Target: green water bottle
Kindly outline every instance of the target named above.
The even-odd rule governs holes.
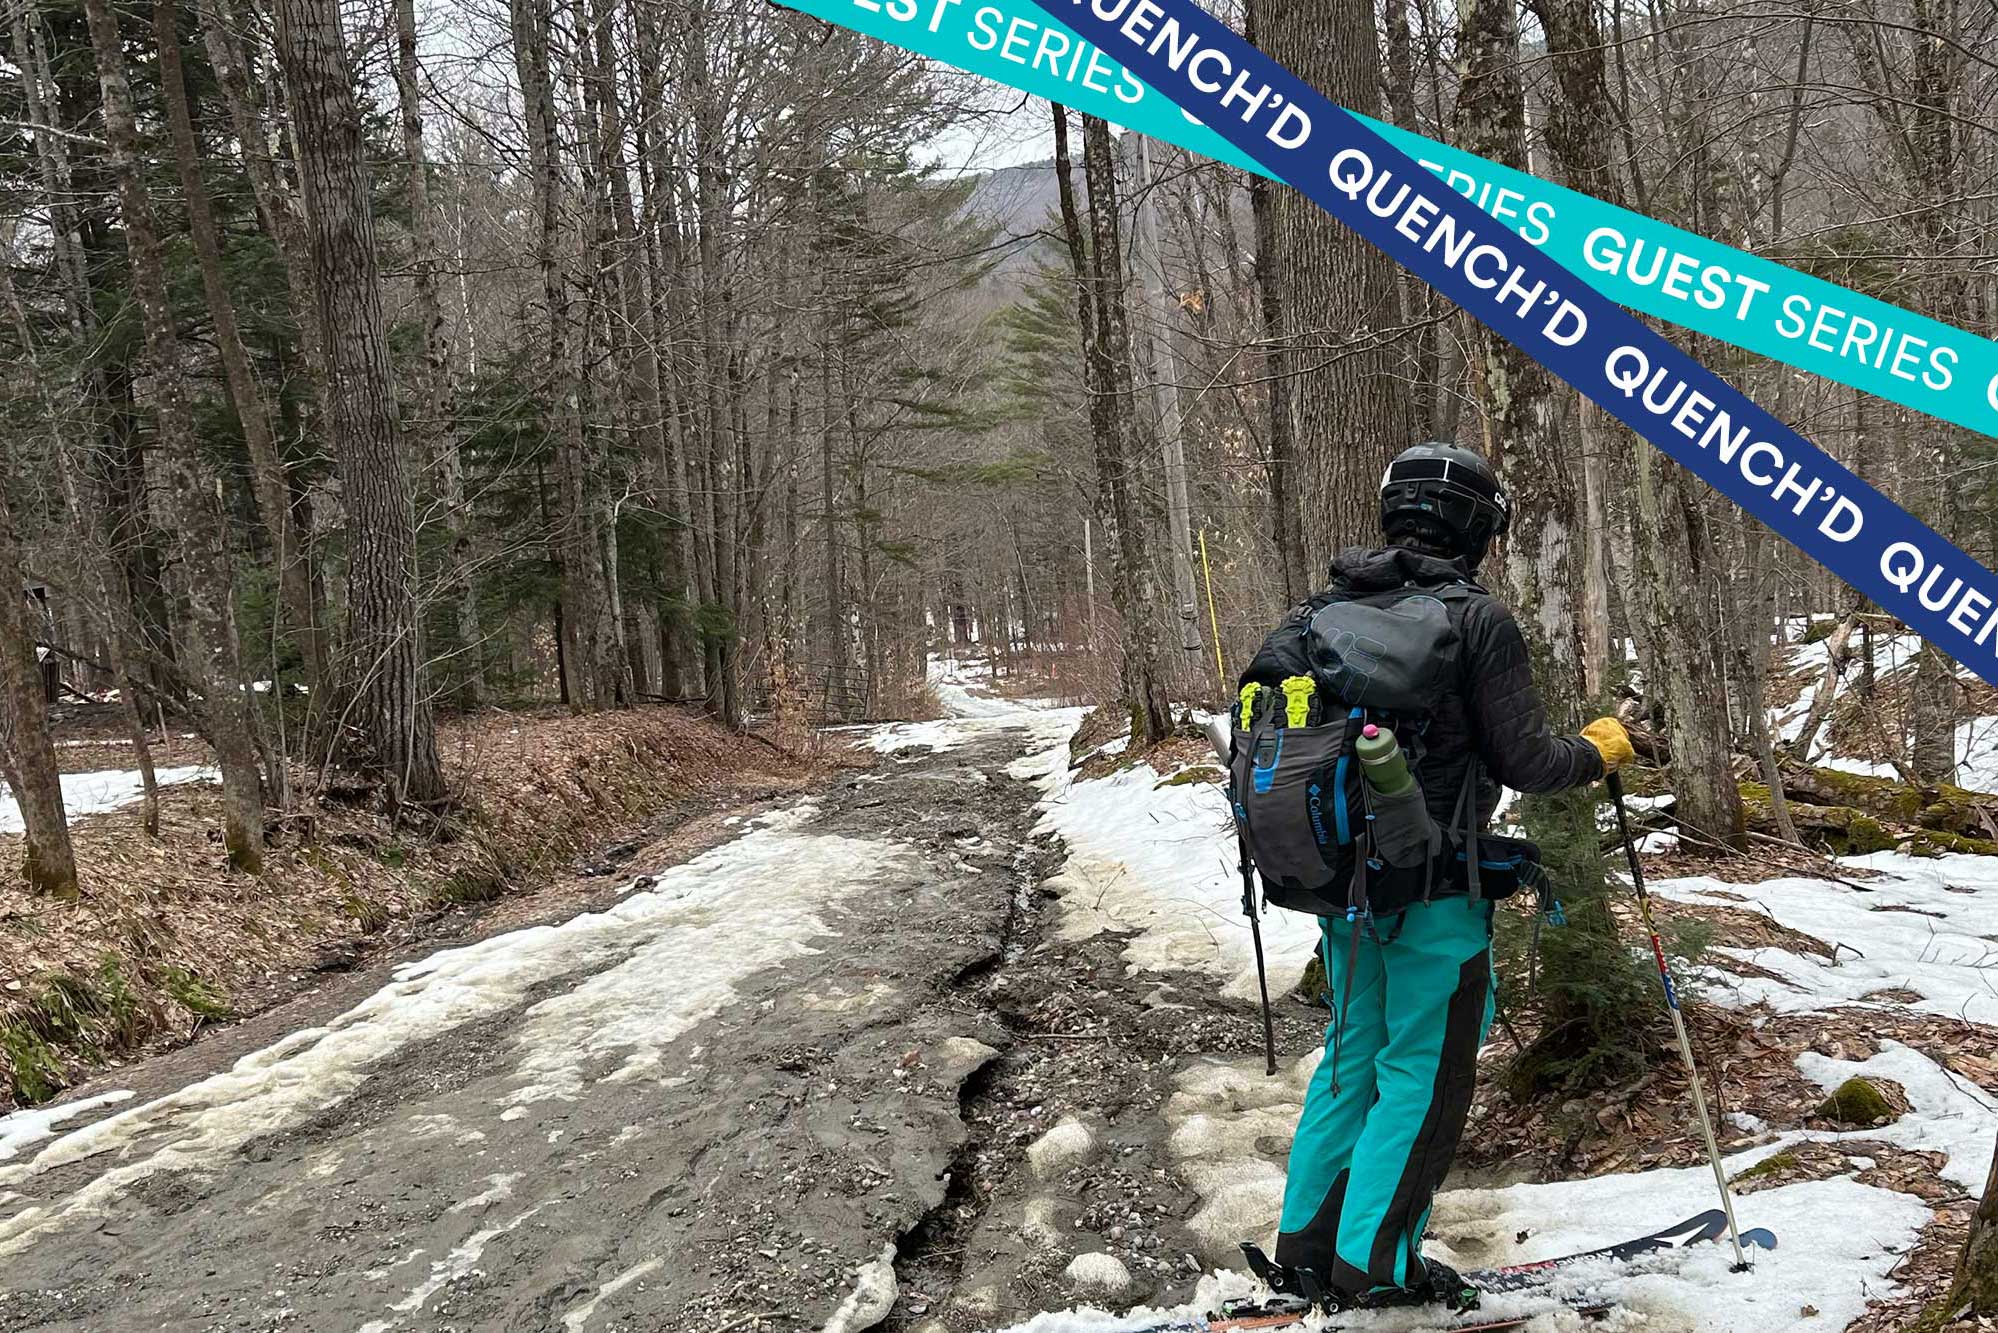
[[[1392,731],[1369,723],[1364,728],[1354,747],[1363,765],[1362,770],[1370,787],[1381,795],[1393,795],[1407,790],[1413,783],[1406,760]]]

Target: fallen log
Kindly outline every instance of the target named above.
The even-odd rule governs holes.
[[[1998,795],[1977,792],[1949,784],[1917,784],[1894,778],[1862,775],[1790,761],[1780,764],[1784,793],[1796,803],[1857,808],[1883,823],[1943,831],[1974,839],[1998,841]]]
[[[1851,805],[1821,805],[1793,798],[1788,801],[1788,811],[1804,844],[1836,856],[1859,855],[1885,850],[1900,850],[1912,855],[1930,857],[1946,854],[1998,855],[1998,839],[1882,818],[1863,808]],[[1740,786],[1750,831],[1774,837],[1768,786],[1744,781]]]

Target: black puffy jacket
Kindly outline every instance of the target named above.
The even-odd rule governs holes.
[[[1375,595],[1403,587],[1415,590],[1462,584],[1472,595],[1446,601],[1462,643],[1458,692],[1437,700],[1430,714],[1419,773],[1431,816],[1443,827],[1451,826],[1467,768],[1474,753],[1484,764],[1478,807],[1481,827],[1498,804],[1500,784],[1522,792],[1548,792],[1586,784],[1604,776],[1600,753],[1585,738],[1554,733],[1532,680],[1527,646],[1511,612],[1477,584],[1464,564],[1397,547],[1371,549],[1353,547],[1334,558],[1332,586],[1294,608],[1271,634],[1240,680],[1276,685],[1289,675],[1312,674],[1306,636],[1312,615],[1331,602]]]

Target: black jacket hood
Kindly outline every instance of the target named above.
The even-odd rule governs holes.
[[[1429,555],[1404,547],[1384,547],[1372,548],[1353,546],[1339,552],[1332,561],[1331,571],[1335,586],[1361,593],[1387,590],[1408,585],[1426,586],[1463,582],[1484,591],[1463,558],[1448,559]]]

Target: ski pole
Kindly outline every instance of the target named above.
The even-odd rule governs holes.
[[[1274,1041],[1273,1022],[1258,915],[1255,908],[1254,874],[1245,839],[1238,833],[1238,854],[1243,883],[1243,910],[1249,921],[1257,970],[1266,1058],[1266,1076],[1276,1076],[1278,1069]]]
[[[1613,801],[1620,835],[1624,844],[1642,920],[1649,937],[1675,1032],[1677,1043],[1689,1077],[1694,1102],[1725,1215],[1736,1262],[1732,1271],[1744,1271],[1750,1267],[1739,1233],[1729,1187],[1687,1029],[1646,886],[1637,850],[1628,823],[1621,777],[1613,771],[1606,775],[1606,785]]]
[[[1228,789],[1231,808],[1231,819],[1237,826],[1238,863],[1243,885],[1243,911],[1249,922],[1257,971],[1266,1059],[1266,1076],[1275,1076],[1278,1071],[1274,1041],[1273,1020],[1268,991],[1265,960],[1255,899],[1254,871],[1245,836],[1233,808],[1235,803],[1232,779],[1233,741],[1232,731],[1225,725],[1222,716],[1210,714],[1203,725],[1203,730],[1218,759],[1232,773]]]

